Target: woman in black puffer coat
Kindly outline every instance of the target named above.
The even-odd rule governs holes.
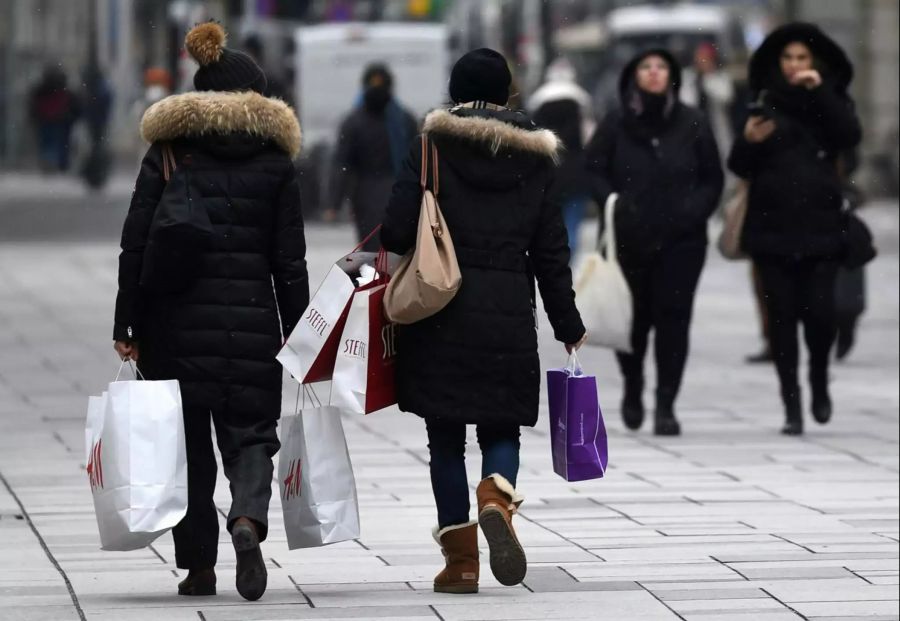
[[[760,107],[748,121],[743,135],[735,142],[728,164],[736,174],[750,181],[748,210],[742,241],[744,249],[753,259],[761,277],[770,323],[770,339],[786,411],[785,435],[797,435],[803,432],[802,402],[798,378],[798,323],[803,322],[809,352],[813,418],[823,424],[831,418],[832,404],[828,389],[829,355],[836,335],[835,284],[842,247],[842,186],[837,161],[840,152],[854,147],[861,141],[861,128],[847,90],[853,74],[851,63],[838,45],[814,25],[797,23],[784,26],[771,33],[751,59],[750,83]]]
[[[626,66],[620,78],[621,111],[608,114],[586,151],[587,167],[595,199],[603,206],[611,193],[618,193],[616,224],[620,261],[634,298],[633,354],[617,354],[625,383],[622,413],[625,426],[638,430],[643,422],[644,361],[650,330],[654,328],[657,371],[655,434],[676,436],[681,430],[673,409],[687,361],[694,296],[705,261],[707,244],[707,221],[717,207],[723,187],[723,174],[717,147],[709,122],[702,112],[679,103],[681,71],[676,59],[666,50],[652,50],[639,55]]]
[[[211,416],[233,499],[227,521],[237,552],[237,589],[247,599],[259,599],[266,587],[266,572],[258,544],[266,538],[274,455],[280,447],[275,430],[281,407],[282,370],[275,356],[309,301],[303,222],[292,158],[300,148],[300,129],[293,111],[281,101],[262,97],[266,76],[248,56],[222,47],[225,34],[217,24],[202,24],[187,34],[186,48],[201,64],[194,81],[198,91],[165,98],[147,110],[141,125],[142,135],[152,145],[142,164],[122,236],[114,337],[119,355],[136,360],[147,379],[178,379],[182,390],[188,462],[188,512],[173,532],[177,566],[190,571],[179,587],[180,595],[214,594],[219,521],[213,499],[216,480],[216,465],[210,430]],[[188,172],[195,203],[207,212],[215,231],[208,246],[201,251],[195,265],[185,266],[194,276],[187,290],[177,294],[155,294],[139,285],[151,221],[166,185],[163,173],[163,147],[171,144],[177,164]]]
[[[477,489],[479,520],[491,550],[491,568],[501,584],[517,584],[524,578],[527,562],[510,523],[520,499],[515,489],[519,463],[519,428],[537,423],[541,377],[532,289],[534,275],[557,339],[573,351],[586,333],[575,305],[565,227],[552,188],[559,141],[552,132],[539,129],[523,114],[506,109],[511,78],[505,59],[492,50],[479,50],[462,57],[453,70],[449,92],[458,107],[428,114],[423,131],[439,152],[439,202],[451,234],[462,273],[462,288],[446,308],[426,320],[399,328],[397,375],[399,407],[426,419],[431,459],[431,478],[439,515],[434,535],[446,554],[447,566],[435,580],[436,592],[476,592],[478,587],[477,523],[469,522],[469,492],[465,463],[466,424],[476,424],[483,457],[482,480]],[[382,243],[388,251],[404,254],[415,246],[422,193],[420,185],[421,145],[417,140],[390,199],[382,232]]]

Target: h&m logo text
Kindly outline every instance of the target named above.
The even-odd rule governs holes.
[[[291,460],[289,467],[289,471],[287,476],[284,480],[284,490],[281,498],[285,501],[302,495],[301,485],[302,475],[302,459]]]
[[[92,490],[97,489],[103,489],[104,484],[103,481],[102,454],[102,438],[92,447],[86,468]]]

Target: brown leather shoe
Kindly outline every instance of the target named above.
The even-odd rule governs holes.
[[[207,569],[189,570],[188,576],[178,584],[178,594],[188,596],[211,596],[216,595],[216,575],[213,568]]]
[[[440,546],[445,559],[445,567],[434,580],[434,592],[441,593],[461,594],[478,593],[479,567],[479,556],[477,538],[478,523],[473,521],[466,524],[451,526],[441,529],[435,528],[433,532],[434,539]]]
[[[511,522],[513,516],[524,499],[518,495],[508,480],[498,474],[493,474],[481,481],[476,491],[479,511],[479,523],[490,548],[490,566],[495,577],[502,585],[511,586],[519,584],[524,580],[527,570],[527,562],[524,550],[519,542]]]
[[[236,575],[236,588],[241,596],[250,601],[255,601],[261,598],[267,588],[267,572],[260,548],[259,539],[256,527],[252,521],[243,517],[237,520],[232,530],[232,541],[235,549],[237,562]]]

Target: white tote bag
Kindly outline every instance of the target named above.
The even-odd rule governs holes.
[[[303,409],[293,416],[284,417],[281,422],[281,437],[282,447],[279,454],[278,474],[284,522],[289,549],[316,547],[356,539],[360,536],[359,512],[355,480],[341,421],[341,411],[336,407],[324,406],[305,408],[306,402]]]
[[[579,266],[575,280],[576,302],[588,333],[588,343],[626,353],[632,352],[631,338],[633,315],[633,304],[631,292],[618,261],[614,213],[618,196],[612,193],[606,202],[604,231],[597,250],[586,255]]]
[[[187,463],[180,389],[178,381],[118,381],[118,377],[102,396],[89,398],[86,428],[86,448],[87,470],[92,492],[102,549],[118,551],[134,550],[145,547],[181,521],[187,510]]]

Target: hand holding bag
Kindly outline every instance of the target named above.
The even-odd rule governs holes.
[[[357,286],[354,277],[364,264],[373,265],[378,259],[378,254],[359,251],[368,240],[378,232],[380,226],[358,245],[356,249],[335,263],[314,295],[299,321],[276,358],[288,372],[302,384],[319,382],[331,380],[342,333],[350,311],[350,304]],[[386,272],[396,267],[397,255],[388,254],[380,256],[387,261]]]
[[[360,414],[368,414],[396,404],[395,374],[396,370],[396,325],[384,316],[384,295],[391,281],[386,269],[386,254],[382,252],[378,265],[378,278],[371,283],[357,289],[354,294],[340,340],[334,367],[332,387],[332,405]]]
[[[85,431],[87,471],[92,492],[102,549],[118,551],[134,550],[145,547],[181,521],[187,510],[187,462],[180,388],[177,380],[159,381],[118,381],[120,372],[101,397],[90,397]]]
[[[359,512],[355,480],[342,425],[340,409],[330,406],[306,407],[306,397],[314,398],[310,388],[297,386],[304,391],[304,407],[297,414],[281,419],[281,449],[279,453],[278,476],[285,530],[289,549],[316,547],[359,538],[360,533]]]
[[[589,336],[588,343],[628,353],[632,350],[631,337],[633,314],[633,303],[630,289],[618,261],[614,212],[619,195],[611,194],[607,200],[605,208],[605,226],[598,250],[586,255],[579,266],[575,280],[576,301]],[[601,253],[605,249],[606,257]]]
[[[438,203],[439,185],[438,151],[424,134],[422,140],[422,172],[421,176],[422,198],[416,247],[404,260],[394,275],[384,295],[385,314],[392,322],[403,325],[414,323],[434,315],[444,308],[455,296],[461,284],[461,274],[450,233]],[[433,191],[428,188],[429,158],[433,169]]]
[[[608,437],[598,398],[596,377],[584,375],[576,354],[572,353],[566,368],[549,370],[547,374],[551,444],[554,471],[567,481],[580,481],[604,477],[608,463]]]

